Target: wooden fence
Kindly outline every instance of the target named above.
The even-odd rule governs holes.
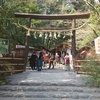
[[[78,75],[79,74],[86,74],[88,72],[84,72],[80,69],[83,67],[83,62],[89,62],[93,60],[75,60],[75,69]],[[95,59],[92,61],[96,62],[100,62],[100,60],[99,59]],[[90,71],[89,73],[91,73]]]
[[[9,66],[10,65],[14,67],[13,73],[23,72],[24,70],[24,58],[17,58],[5,57],[1,57],[0,60],[1,63],[2,62],[1,64],[0,62],[0,67],[1,66],[6,65],[6,64],[7,61],[7,65],[9,62]],[[0,69],[0,73],[5,73],[6,72],[10,73],[10,71]],[[4,64],[3,61],[4,62],[6,63]]]

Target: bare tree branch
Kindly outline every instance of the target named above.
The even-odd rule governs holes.
[[[93,8],[96,12],[98,18],[100,18],[99,12],[97,10],[94,5],[93,5],[87,0],[83,0],[87,3],[86,4]],[[100,1],[100,0],[99,0],[99,1]]]

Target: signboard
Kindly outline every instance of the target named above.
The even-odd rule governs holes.
[[[16,45],[16,48],[25,48],[25,46],[21,45]]]
[[[16,45],[16,48],[25,48],[25,46],[21,45]],[[34,47],[29,46],[29,48],[34,49]]]
[[[95,48],[96,54],[100,54],[100,37],[97,37],[95,40]]]
[[[1,39],[0,37],[0,54],[7,54],[8,53],[9,41],[6,39]]]

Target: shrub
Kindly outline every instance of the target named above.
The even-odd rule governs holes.
[[[1,70],[0,75],[0,80],[4,79],[8,74],[12,74],[14,69],[14,66],[11,65],[11,63],[3,61],[0,61],[0,72]]]
[[[83,63],[83,68],[82,66],[81,71],[83,71],[87,73],[88,75],[87,79],[87,83],[91,86],[93,86],[100,87],[100,62],[99,61],[95,61],[95,58],[90,58],[90,61],[84,62]]]

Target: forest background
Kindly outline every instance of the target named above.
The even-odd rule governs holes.
[[[85,23],[87,23],[85,26],[80,29],[76,31],[76,47],[79,48],[80,48],[85,45],[89,45],[89,46],[93,47],[94,44],[93,43],[94,39],[98,37],[100,34],[100,0],[0,0],[0,38],[8,39],[9,41],[9,47],[10,49],[15,48],[15,45],[25,45],[26,37],[26,29],[23,27],[20,26],[26,26],[27,20],[27,19],[20,18],[16,18],[14,17],[14,13],[18,12],[19,13],[23,13],[42,14],[69,14],[84,13],[89,12],[91,15],[89,19],[80,19],[76,20],[76,28],[80,27],[81,26]],[[71,31],[66,32],[68,33],[60,33],[60,37],[59,38],[58,33],[54,33],[53,34],[51,39],[49,32],[42,33],[42,37],[40,37],[41,33],[39,32],[31,32],[31,36],[30,45],[31,46],[38,48],[38,46],[42,44],[45,47],[49,49],[50,49],[61,43],[65,41],[69,41],[71,38]],[[44,28],[63,28],[70,29],[71,27],[71,21],[69,20],[36,20],[32,19],[31,26],[31,28],[36,28],[40,27]],[[54,36],[53,36],[54,34],[56,35]]]

